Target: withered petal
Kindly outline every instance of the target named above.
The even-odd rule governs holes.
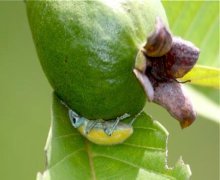
[[[143,48],[143,52],[148,56],[153,57],[159,57],[164,55],[171,49],[172,43],[172,38],[171,34],[167,28],[164,24],[161,18],[157,17],[156,21],[155,30],[155,31],[150,34],[147,39],[147,42]]]
[[[186,73],[190,71],[196,63],[198,59],[200,50],[192,43],[179,37],[173,37],[173,42],[171,50],[165,55],[164,62],[167,76],[174,78],[179,78],[183,77]]]
[[[141,84],[146,94],[149,101],[152,101],[154,97],[154,90],[152,85],[150,81],[146,75],[142,73],[138,70],[137,69],[133,69],[133,71],[135,75]]]
[[[156,88],[155,86],[154,89],[154,97],[153,102],[154,102],[164,107],[173,117],[179,121],[182,128],[185,128],[192,124],[196,118],[196,113],[193,108],[192,104],[190,100],[184,93],[181,87],[181,84],[178,83],[173,81],[174,82],[158,83]]]

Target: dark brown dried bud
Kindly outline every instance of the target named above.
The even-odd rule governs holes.
[[[173,117],[179,121],[182,128],[185,128],[192,124],[196,117],[196,113],[193,108],[192,104],[190,100],[184,93],[182,89],[180,84],[176,82],[168,82],[164,83],[159,83],[157,87],[155,87],[154,96],[153,102],[154,102],[164,107]]]
[[[155,31],[152,33],[150,35],[147,39],[147,42],[143,48],[143,51],[147,56],[152,57],[159,57],[164,55],[171,49],[172,43],[172,37],[169,31],[160,18],[158,17],[156,20],[156,22]]]

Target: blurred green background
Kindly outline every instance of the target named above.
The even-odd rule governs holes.
[[[0,1],[0,179],[9,180],[19,179],[24,180],[35,179],[37,172],[44,169],[45,159],[43,149],[45,144],[50,123],[50,116],[51,98],[52,90],[47,81],[40,66],[31,35],[26,15],[25,4],[22,2],[14,2]],[[168,164],[172,167],[181,154],[186,163],[190,164],[192,172],[192,180],[219,180],[219,125],[200,116],[192,126],[182,131],[177,122],[169,116],[167,112],[156,105],[151,104],[147,104],[146,109],[153,117],[161,122],[170,132],[168,145],[169,149],[168,156]],[[168,14],[171,28],[174,33],[192,41],[196,44],[200,44],[197,34],[197,28],[204,32],[204,37],[209,31],[209,37],[206,36],[206,41],[200,49],[205,52],[206,46],[213,46],[213,56],[206,56],[206,53],[201,54],[200,64],[210,65],[219,67],[219,15],[215,23],[205,27],[203,23],[213,17],[213,12],[219,12],[219,2],[209,2],[197,4],[196,7],[203,9],[195,18],[179,13],[175,15],[184,20],[182,21],[176,21],[172,13],[176,13],[178,8],[182,10],[185,8],[188,12],[196,10],[183,2],[166,1],[164,4]],[[219,105],[219,90],[204,88],[195,87],[215,101]],[[194,21],[200,21],[200,27],[193,25]],[[190,25],[191,29],[187,31],[189,19],[193,22]]]

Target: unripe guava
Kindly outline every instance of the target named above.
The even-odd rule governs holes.
[[[45,0],[41,1],[28,1],[26,2],[29,21],[39,58],[44,71],[51,85],[59,98],[65,102],[68,106],[79,114],[89,119],[112,119],[127,113],[131,115],[135,115],[142,110],[146,100],[146,96],[142,86],[134,75],[133,70],[135,63],[135,59],[138,52],[146,42],[147,36],[154,30],[156,18],[160,17],[166,25],[167,23],[165,12],[161,3],[159,0],[108,0],[86,1],[54,1]]]

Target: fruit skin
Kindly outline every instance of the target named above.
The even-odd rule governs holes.
[[[26,2],[29,21],[39,58],[44,71],[51,85],[57,94],[68,106],[79,114],[89,119],[113,119],[125,113],[132,115],[136,114],[141,111],[146,101],[146,97],[143,89],[133,73],[136,55],[139,50],[145,41],[149,33],[153,31],[155,23],[156,17],[160,17],[167,25],[167,20],[164,10],[160,1],[142,0],[113,0],[111,1],[103,0],[101,1],[28,1]]]

